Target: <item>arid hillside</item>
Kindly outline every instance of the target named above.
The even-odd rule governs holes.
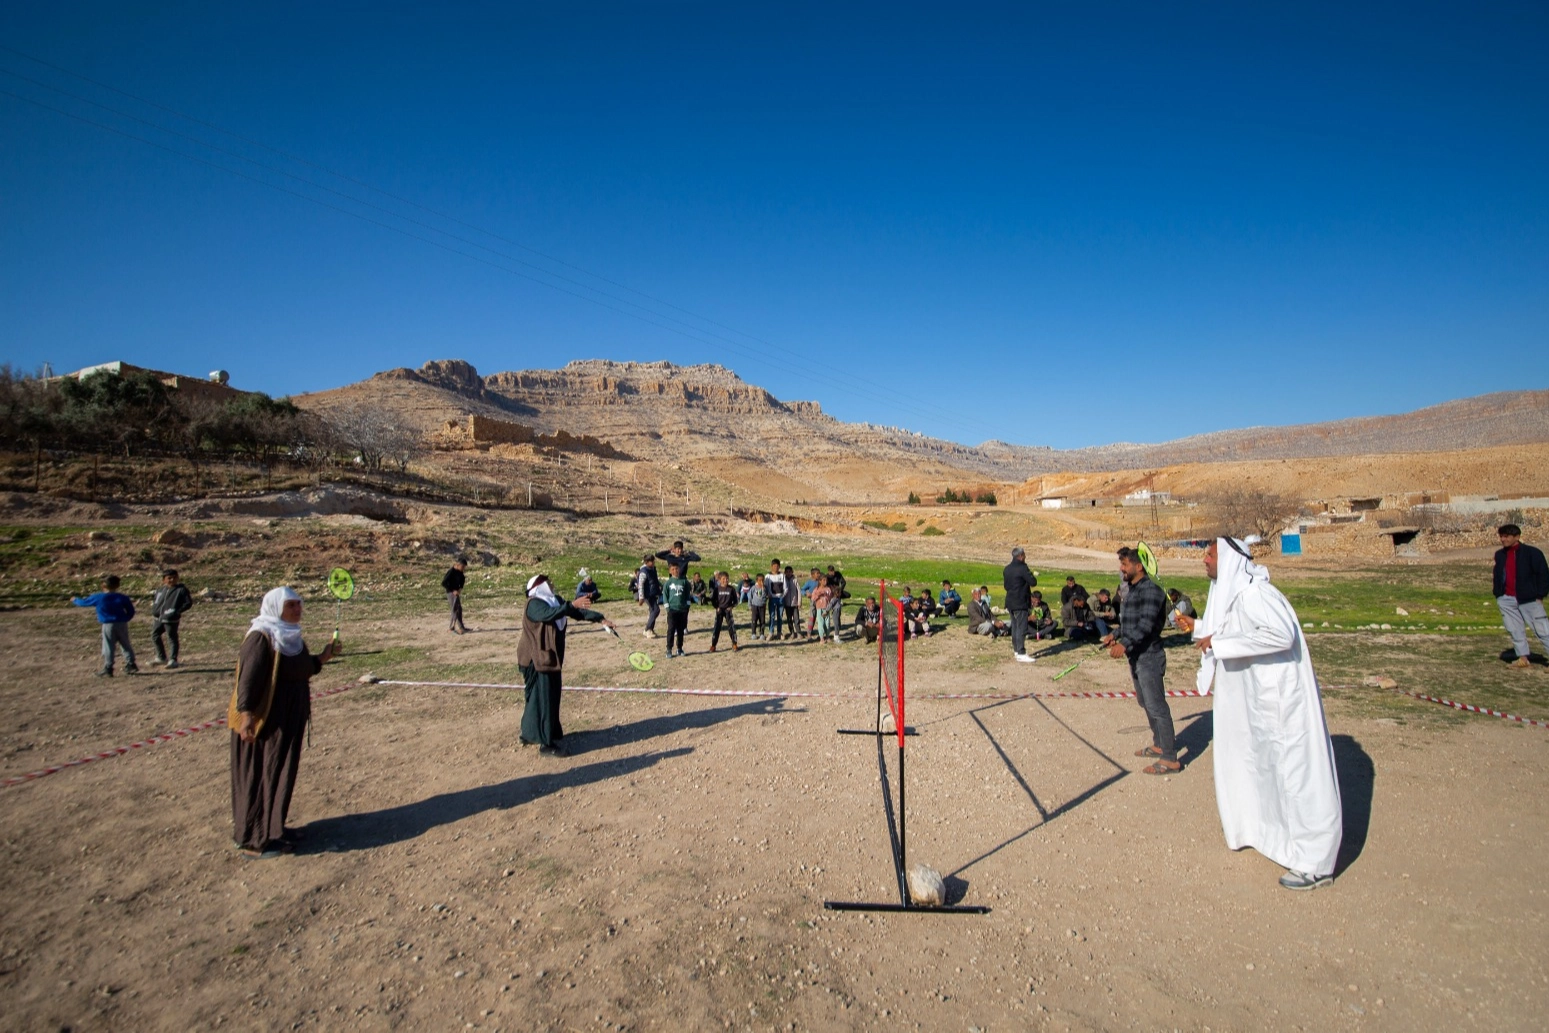
[[[559,369],[481,374],[465,361],[445,360],[380,373],[363,382],[295,399],[303,407],[326,412],[350,406],[384,412],[445,446],[473,416],[520,426],[522,435],[582,434],[605,443],[612,455],[675,472],[711,496],[796,502],[881,503],[900,501],[912,491],[931,498],[944,489],[991,491],[1025,502],[1051,492],[1113,497],[1144,486],[1181,495],[1208,493],[1223,480],[1273,482],[1304,497],[1427,490],[1468,493],[1549,491],[1541,462],[1523,460],[1522,445],[1549,442],[1549,391],[1512,392],[1461,400],[1406,414],[1295,426],[1222,432],[1153,445],[1121,444],[1065,451],[990,443],[969,447],[900,429],[841,422],[826,414],[816,401],[782,401],[721,366],[579,360]],[[478,444],[463,434],[462,445]]]

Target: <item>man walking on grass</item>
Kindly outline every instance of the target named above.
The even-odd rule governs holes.
[[[1135,756],[1153,759],[1153,763],[1141,769],[1144,774],[1161,775],[1179,772],[1183,768],[1177,758],[1174,725],[1164,688],[1166,657],[1160,639],[1168,609],[1168,602],[1161,588],[1148,578],[1138,554],[1128,546],[1118,549],[1119,568],[1123,582],[1129,586],[1127,598],[1120,612],[1120,629],[1102,640],[1114,658],[1128,658],[1132,680],[1138,701],[1147,714],[1153,738],[1152,744],[1137,751]]]
[[[1003,569],[1003,586],[1006,592],[1006,605],[1010,618],[1014,658],[1017,662],[1032,663],[1035,658],[1025,652],[1029,613],[1032,607],[1032,590],[1037,584],[1036,575],[1026,566],[1024,549],[1018,546],[1013,548],[1010,563]]]
[[[1331,883],[1342,836],[1342,809],[1333,752],[1314,670],[1297,614],[1281,592],[1270,584],[1268,570],[1252,561],[1246,545],[1232,538],[1219,538],[1207,548],[1204,564],[1211,586],[1204,618],[1177,617],[1178,628],[1192,634],[1203,655],[1197,685],[1202,695],[1214,688],[1214,780],[1223,832],[1230,850],[1251,847],[1288,870],[1279,881],[1288,890],[1310,890]]]
[[[1497,529],[1501,547],[1494,555],[1493,591],[1516,656],[1511,666],[1518,668],[1530,667],[1530,652],[1526,629],[1530,624],[1541,645],[1549,651],[1549,617],[1545,613],[1544,599],[1549,593],[1549,567],[1541,550],[1521,543],[1521,528],[1515,524],[1506,524]]]

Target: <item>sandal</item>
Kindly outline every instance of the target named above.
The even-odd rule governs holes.
[[[1134,756],[1142,758],[1151,758],[1155,759],[1163,757],[1163,753],[1160,748],[1154,745],[1149,745],[1139,750],[1135,751]]]
[[[1153,775],[1165,775],[1182,772],[1183,767],[1182,763],[1176,760],[1170,761],[1162,758],[1151,764],[1141,769],[1142,773]]]

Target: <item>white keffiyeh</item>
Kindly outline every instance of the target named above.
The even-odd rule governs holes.
[[[273,646],[282,656],[297,656],[304,648],[301,625],[283,620],[281,615],[286,602],[301,601],[301,596],[288,586],[271,589],[263,598],[259,614],[251,623],[249,631],[260,631],[268,636]]]
[[[560,601],[547,580],[543,580],[529,587],[527,594],[531,598],[537,598],[555,606],[560,605]],[[568,617],[561,617],[553,622],[557,630],[564,631],[568,623]]]
[[[1196,641],[1214,634],[1219,628],[1232,601],[1249,585],[1257,581],[1268,582],[1270,578],[1269,570],[1248,558],[1248,545],[1225,537],[1217,539],[1217,576],[1210,586],[1204,612],[1195,624],[1191,637]],[[1197,688],[1201,695],[1209,695],[1215,673],[1216,659],[1212,650],[1207,650],[1202,654],[1200,669],[1197,676]]]

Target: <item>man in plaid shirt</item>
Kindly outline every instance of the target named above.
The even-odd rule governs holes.
[[[1119,614],[1119,631],[1104,638],[1114,658],[1127,657],[1137,698],[1147,715],[1153,737],[1153,744],[1137,751],[1135,756],[1152,759],[1153,763],[1141,769],[1145,773],[1156,775],[1175,773],[1183,769],[1176,752],[1174,726],[1164,687],[1166,659],[1160,639],[1170,604],[1162,589],[1147,577],[1139,556],[1132,548],[1125,547],[1118,550],[1120,574],[1130,590]]]

